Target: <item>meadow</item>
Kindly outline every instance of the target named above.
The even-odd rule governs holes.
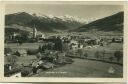
[[[100,77],[105,78],[109,77],[112,78],[118,78],[122,77],[123,70],[122,66],[114,64],[106,63],[98,61],[86,60],[76,58],[72,60],[74,60],[74,63],[65,65],[64,66],[53,69],[46,71],[42,71],[41,73],[34,75],[31,76],[36,77],[81,77],[96,78],[102,78]],[[115,73],[112,74],[108,72],[108,71],[110,67],[113,67],[115,69]]]

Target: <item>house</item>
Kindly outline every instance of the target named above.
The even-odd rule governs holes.
[[[70,43],[70,48],[74,50],[78,49],[78,41],[74,40],[71,40]]]
[[[41,33],[39,34],[37,34],[37,38],[40,40],[45,39],[45,35]]]
[[[13,32],[13,34],[9,35],[9,38],[10,40],[14,40],[17,36],[21,36],[21,34],[19,33]]]
[[[77,44],[79,43],[75,40],[71,40],[70,43],[71,44]]]
[[[45,69],[49,69],[54,67],[54,64],[50,62],[47,62],[43,64],[43,66]]]
[[[32,38],[33,36],[33,32],[29,32],[28,38]]]
[[[11,77],[22,77],[21,74],[21,72],[17,72],[19,73],[16,73],[10,76]]]
[[[81,44],[79,44],[78,47],[80,49],[82,49],[84,46]]]
[[[15,53],[13,54],[20,56],[27,56],[27,51],[23,49],[22,49],[15,51]]]
[[[118,43],[122,43],[123,41],[123,37],[117,37],[115,38],[114,39],[113,37],[112,42]]]
[[[74,50],[78,49],[78,44],[72,44],[70,45],[72,50]]]

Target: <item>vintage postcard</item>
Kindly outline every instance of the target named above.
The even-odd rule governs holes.
[[[97,78],[101,78],[106,81],[111,81],[112,78],[118,81],[123,81],[127,76],[123,74],[126,72],[126,57],[125,50],[126,50],[124,46],[126,41],[124,37],[125,35],[125,22],[124,17],[126,17],[125,10],[125,6],[124,2],[111,2],[113,3],[105,2],[107,3],[101,2],[88,2],[80,1],[76,2],[70,1],[71,2],[65,1],[56,1],[48,2],[3,2],[4,12],[3,11],[4,20],[3,33],[4,31],[3,59],[3,74],[2,78],[8,80],[10,79],[14,81],[19,81],[23,80],[27,78],[33,81],[32,79],[36,80],[37,82],[42,80],[47,81],[54,81],[58,81],[58,78],[62,78],[59,81],[66,79],[70,81],[76,81],[77,78],[85,81],[89,81],[88,78],[92,80],[92,79],[96,80]],[[103,84],[101,83],[95,83],[98,84]],[[106,83],[109,84],[114,84],[112,83]]]

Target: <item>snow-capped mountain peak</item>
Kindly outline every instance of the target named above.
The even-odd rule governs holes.
[[[87,23],[88,21],[87,20],[76,16],[72,16],[68,15],[60,16],[48,15],[42,15],[39,17],[52,19],[54,20],[59,19],[63,21],[74,21],[82,23]]]

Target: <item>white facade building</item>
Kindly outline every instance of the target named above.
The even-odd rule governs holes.
[[[33,31],[33,38],[36,38],[37,34],[37,30],[34,26]]]

